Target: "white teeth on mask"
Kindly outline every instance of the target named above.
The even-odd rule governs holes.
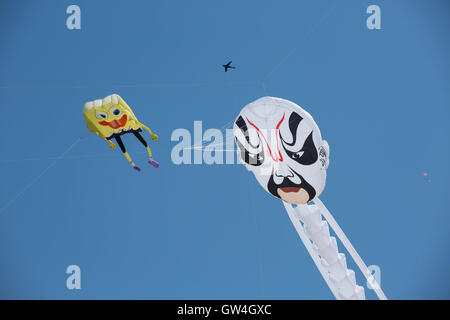
[[[102,100],[100,99],[98,99],[94,101],[95,108],[96,107],[101,107],[102,105]]]

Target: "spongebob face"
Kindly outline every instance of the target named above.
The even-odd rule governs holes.
[[[112,94],[103,99],[87,102],[83,109],[88,129],[97,135],[107,139],[112,137],[116,134],[120,134],[134,129],[136,130],[142,127],[137,120],[131,109],[120,96],[116,94]]]

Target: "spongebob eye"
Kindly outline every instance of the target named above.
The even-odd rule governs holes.
[[[95,114],[96,118],[101,119],[107,119],[108,116],[107,116],[106,112],[100,111],[96,111]]]
[[[112,106],[109,111],[109,112],[115,116],[116,116],[120,115],[121,111],[115,106]]]

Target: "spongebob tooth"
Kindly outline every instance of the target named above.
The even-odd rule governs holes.
[[[106,105],[111,103],[111,96],[108,96],[104,98],[103,101],[103,105]]]
[[[118,104],[119,102],[118,96],[119,97],[117,94],[112,94],[111,97],[112,97],[112,101],[114,104]]]
[[[102,100],[100,99],[98,99],[94,101],[95,108],[96,107],[101,107],[102,105]]]
[[[94,107],[93,103],[90,101],[91,102],[87,102],[84,107],[85,111],[88,111]]]

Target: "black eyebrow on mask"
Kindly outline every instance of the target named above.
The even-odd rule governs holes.
[[[249,145],[250,145],[254,148],[258,148],[259,146],[259,142],[255,147],[250,141],[250,140],[248,132],[248,128],[245,121],[242,117],[243,116],[239,116],[239,117],[235,122],[235,123],[243,133]]]
[[[293,142],[291,143],[286,142],[281,136],[281,138],[285,144],[291,146],[295,145],[297,137],[297,130],[300,123],[303,119],[300,115],[293,111],[289,118],[289,128],[291,133],[293,137]]]
[[[235,124],[245,133],[247,133],[248,129],[246,124],[243,118],[241,117],[243,116],[238,116],[240,117],[236,120]]]

